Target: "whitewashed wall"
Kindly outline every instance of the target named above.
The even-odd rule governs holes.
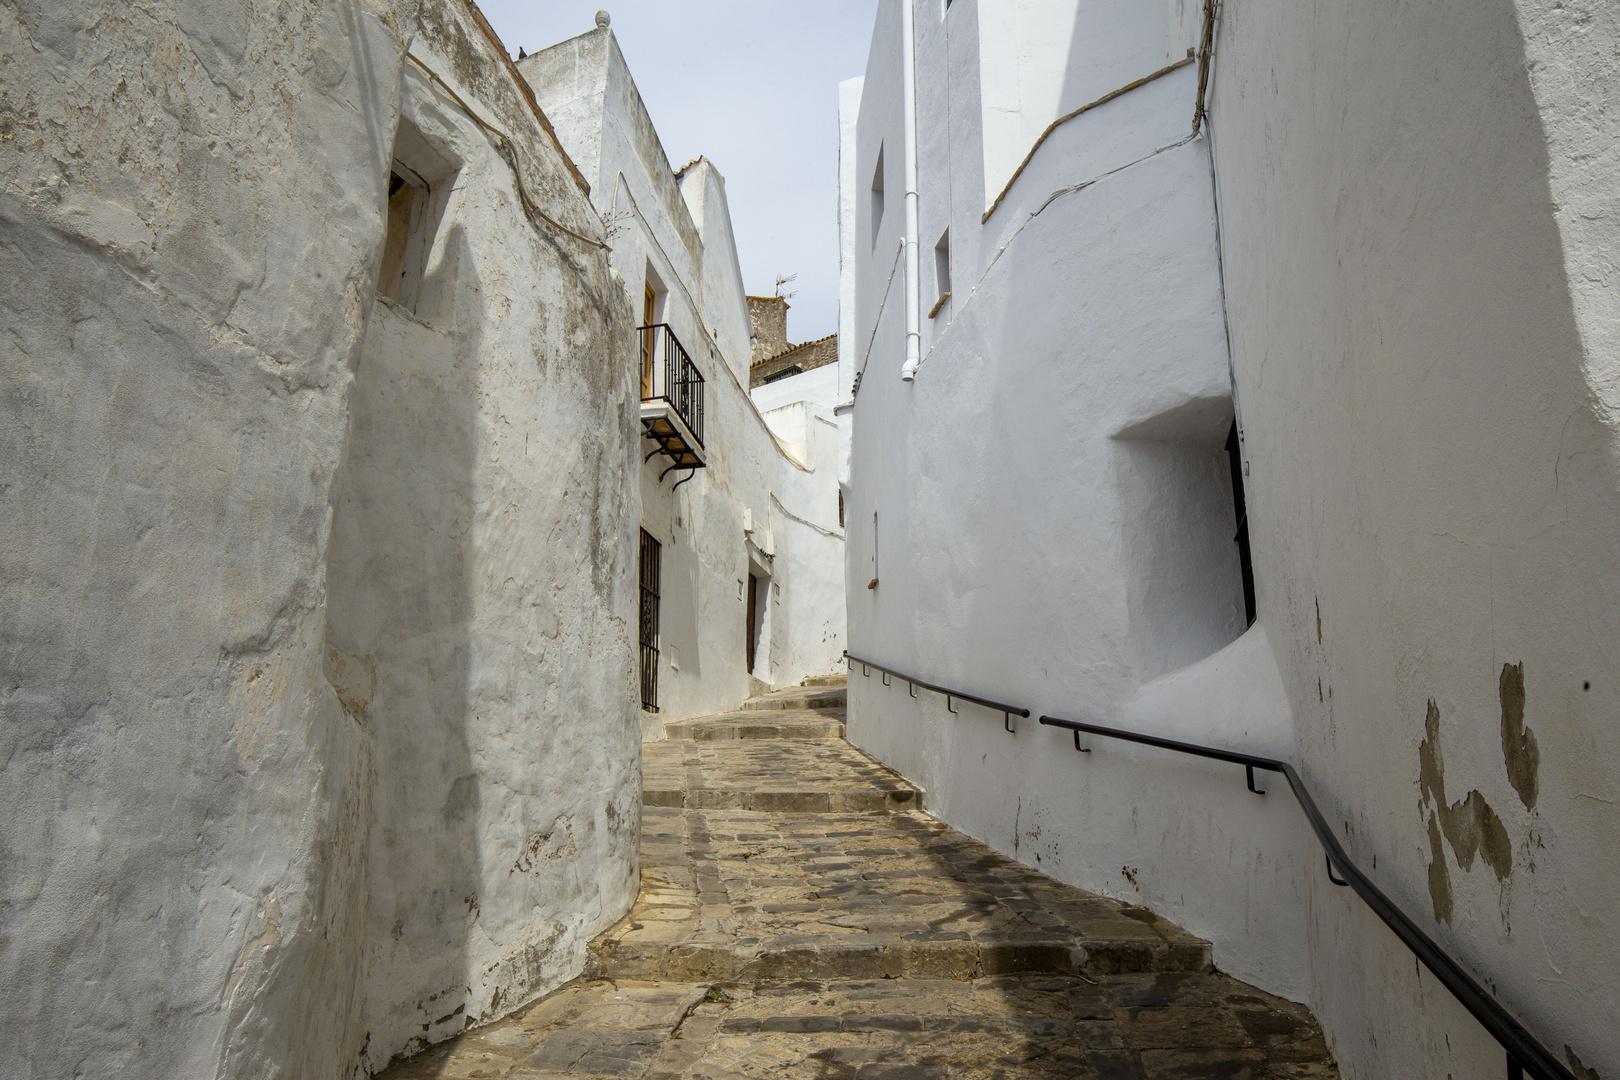
[[[1028,4],[1039,19],[1073,18],[1062,69],[1016,42],[1026,4],[917,5],[924,310],[932,299],[928,248],[949,223],[955,263],[948,325],[924,325],[925,357],[914,385],[901,384],[902,307],[888,280],[898,241],[898,200],[870,236],[870,174],[882,139],[893,193],[899,173],[899,0],[881,6],[844,202],[855,205],[855,323],[860,390],[854,407],[848,576],[851,650],[922,676],[1049,712],[1294,758],[1360,864],[1583,1077],[1616,1072],[1615,797],[1620,765],[1613,729],[1618,567],[1615,157],[1611,85],[1620,14],[1594,3],[1222,5],[1211,99],[1215,130],[1189,142],[1196,68],[1187,66],[1055,129],[983,224],[1014,154],[1013,117],[1074,107],[1051,87],[1086,84],[1125,56],[1173,62],[1196,21],[1172,2],[1164,34],[1094,57],[1089,48],[1150,24],[1144,12]],[[1248,795],[1239,770],[1093,741],[1082,759],[1053,731],[1001,732],[1001,716],[965,707],[960,717],[855,675],[850,736],[925,785],[934,813],[1061,878],[1150,905],[1213,940],[1218,966],[1315,1007],[1347,1077],[1503,1075],[1501,1051],[1347,890],[1333,888],[1289,798]],[[1214,547],[1195,553],[1222,519],[1210,451],[1227,420],[1221,266],[1243,430],[1260,621],[1229,645]]]
[[[851,651],[929,680],[1062,716],[1130,726],[1198,742],[1292,756],[1289,708],[1264,629],[1245,633],[1228,464],[1221,448],[1232,418],[1208,143],[1188,140],[1196,70],[1188,65],[1055,129],[990,216],[978,108],[983,8],[958,0],[941,21],[926,3],[917,10],[919,180],[924,312],[937,296],[930,249],[949,227],[952,298],[924,328],[925,355],[914,383],[902,383],[904,273],[891,278],[902,220],[898,2],[882,4],[861,99],[855,154],[855,362],[861,379],[854,405],[847,576]],[[1251,796],[1241,770],[1095,739],[1081,756],[1064,733],[1024,721],[1008,735],[1001,715],[968,705],[952,716],[941,698],[860,674],[851,679],[850,738],[927,789],[931,813],[1059,879],[1153,908],[1213,941],[1218,966],[1296,1000],[1310,993],[1305,889],[1321,866],[1287,794]],[[1174,28],[1163,13],[1135,51],[1145,58],[1127,82],[1159,69]],[[887,175],[881,228],[872,236],[871,179],[881,141]],[[1078,26],[1073,39],[1103,50],[1115,37]],[[1083,72],[1095,57],[1081,48],[1067,62]]]
[[[1499,995],[1554,1052],[1607,1076],[1620,1075],[1620,1003],[1612,984],[1620,943],[1620,731],[1612,721],[1620,705],[1620,495],[1617,491],[1617,123],[1613,109],[1620,16],[1612,4],[1534,2],[1403,4],[1375,2],[1303,7],[1228,3],[1220,26],[1212,101],[1234,359],[1248,441],[1260,606],[1294,711],[1305,772],[1350,849],[1382,886]],[[1348,1077],[1503,1075],[1501,1052],[1359,905],[1314,880],[1310,905],[1317,1007]]]
[[[783,406],[803,402],[813,403],[831,411],[839,405],[838,367],[835,363],[816,368],[754,387],[750,392],[752,400],[769,421],[771,412]]]
[[[370,1065],[497,1016],[578,974],[588,941],[634,901],[639,813],[639,723],[631,682],[639,506],[633,482],[640,431],[625,407],[638,393],[631,315],[598,250],[572,241],[575,264],[556,257],[557,234],[525,219],[509,166],[483,129],[423,67],[472,98],[455,30],[477,29],[448,18],[446,32],[429,23],[411,41],[400,117],[441,160],[455,165],[414,313],[383,300],[374,308],[356,378],[348,453],[336,484],[327,612],[329,652],[366,679],[351,698],[373,739],[375,825],[370,843],[366,1030]],[[522,125],[528,104],[483,92],[479,100],[506,128]],[[498,68],[484,68],[491,84],[513,85]],[[590,210],[575,187],[576,213]]]
[[[852,439],[852,391],[859,360],[866,355],[868,340],[856,341],[856,328],[858,200],[861,196],[856,175],[858,160],[858,125],[864,78],[841,81],[838,88],[839,152],[838,175],[839,296],[837,401],[834,407],[839,436],[838,453],[838,481],[847,500],[849,492]]]
[[[803,677],[835,671],[843,646],[842,530],[837,527],[836,463],[818,468],[819,443],[799,459],[778,443],[745,389],[750,355],[747,307],[721,172],[704,158],[675,175],[610,29],[599,28],[531,56],[521,65],[564,143],[585,162],[596,205],[613,233],[613,264],[638,315],[649,271],[666,295],[661,318],[669,324],[705,377],[705,467],[676,489],[684,470],[663,477],[669,459],[656,454],[640,470],[644,528],[661,543],[659,713],[643,715],[644,737],[659,738],[665,721],[733,709],[755,689],[751,677],[773,686],[797,684]],[[762,580],[755,671],[745,665],[746,583],[750,572]]]
[[[631,693],[635,495],[626,471],[637,441],[627,417],[633,340],[599,249],[535,232],[516,210],[512,173],[457,105],[421,79],[402,53],[419,55],[512,142],[530,194],[555,220],[586,235],[601,228],[569,168],[468,6],[347,3],[247,8],[159,4],[120,10],[77,4],[0,8],[6,136],[0,143],[6,334],[0,364],[0,714],[0,890],[0,1017],[19,1076],[258,1077],[362,1076],[413,1037],[433,1039],[507,1010],[579,971],[584,939],[626,909],[635,883],[637,751]],[[401,85],[406,110],[463,164],[434,265],[444,309],[421,321],[372,305]],[[534,845],[555,824],[569,841]]]

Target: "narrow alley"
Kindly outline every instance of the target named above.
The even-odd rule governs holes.
[[[924,812],[925,794],[844,741],[845,689],[841,681],[750,698],[736,711],[668,725],[666,740],[646,745],[640,894],[631,914],[592,942],[587,974],[506,1019],[438,1045],[382,1074],[389,1080],[548,1080],[561,1077],[698,1078],[1100,1078],[1337,1078],[1324,1041],[1308,1010],[1215,972],[1208,945],[1151,912],[1060,884],[939,823]]]

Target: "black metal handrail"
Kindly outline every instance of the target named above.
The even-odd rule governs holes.
[[[1075,749],[1090,752],[1079,745],[1081,732],[1167,749],[1245,766],[1250,791],[1264,795],[1254,784],[1255,768],[1283,774],[1325,852],[1329,876],[1336,884],[1350,887],[1506,1050],[1509,1080],[1522,1080],[1526,1068],[1536,1080],[1575,1080],[1573,1073],[1562,1065],[1535,1038],[1402,911],[1378,889],[1345,852],[1294,768],[1287,762],[1044,715],[1037,722],[1073,731]],[[1335,867],[1346,876],[1342,881],[1332,876]]]
[[[961,699],[1004,713],[1004,728],[1010,732],[1016,731],[1011,716],[1028,718],[1031,714],[1029,709],[1010,705],[934,684],[899,671],[855,656],[846,651],[842,654],[851,665],[858,663],[865,668],[872,668],[907,681],[911,686],[911,694],[915,697],[915,687],[920,686],[946,696],[948,710],[954,714],[958,711],[951,707],[952,699]],[[883,681],[888,686],[888,678]],[[869,676],[869,671],[864,673]]]
[[[642,400],[666,399],[690,431],[700,447],[704,444],[704,378],[668,324],[661,323],[637,327],[642,336],[642,347],[651,358],[653,369],[650,390]]]

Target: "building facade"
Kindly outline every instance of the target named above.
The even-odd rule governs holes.
[[[1057,878],[1151,907],[1213,942],[1219,968],[1315,1008],[1347,1077],[1502,1075],[1502,1050],[1357,898],[1329,880],[1319,847],[1285,790],[1253,796],[1233,767],[1037,726],[1042,713],[1295,762],[1356,863],[1573,1069],[1620,1070],[1609,969],[1620,947],[1608,897],[1616,888],[1614,684],[1620,567],[1614,348],[1615,120],[1603,107],[1620,20],[1602,6],[1522,2],[1418,11],[1368,0],[1334,8],[888,0],[880,4],[866,75],[841,90],[841,373],[850,652],[932,682],[1031,709],[1029,721],[853,676],[849,738],[926,788],[932,813]]]
[[[398,1057],[514,1010],[581,972],[588,941],[627,912],[638,888],[641,736],[651,718],[731,709],[750,691],[745,632],[756,633],[754,673],[775,684],[834,669],[842,646],[842,556],[832,438],[814,430],[795,446],[776,440],[746,394],[750,331],[719,174],[704,160],[673,174],[648,127],[600,154],[570,143],[578,117],[550,119],[477,8],[467,0],[340,2],[249,9],[161,3],[121,11],[90,3],[0,7],[0,262],[7,281],[0,402],[0,808],[0,1020],[28,1077],[333,1077],[370,1075]],[[648,583],[664,606],[656,715],[643,711]],[[624,96],[597,113],[615,125],[646,120],[620,62]],[[679,349],[709,390],[695,415],[687,376],[665,377]],[[650,539],[663,546],[662,575],[646,575]],[[750,572],[757,619],[743,625]],[[661,290],[649,319],[643,289]]]
[[[837,516],[836,432],[831,423],[787,419],[780,437],[747,394],[754,330],[731,229],[723,176],[705,157],[673,170],[609,25],[602,19],[596,29],[534,54],[519,63],[564,145],[586,175],[609,234],[614,272],[637,312],[644,373],[641,416],[651,432],[676,395],[671,356],[701,385],[701,411],[669,422],[685,431],[669,448],[646,439],[639,477],[647,575],[642,633],[643,729],[649,739],[661,737],[663,722],[732,709],[758,685],[783,686],[838,669],[843,649],[843,532]],[[692,442],[690,456],[680,457],[678,443]]]

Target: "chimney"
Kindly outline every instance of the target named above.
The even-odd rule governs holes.
[[[751,327],[751,364],[785,351],[788,347],[786,335],[786,316],[789,306],[785,298],[748,296],[747,301]]]

